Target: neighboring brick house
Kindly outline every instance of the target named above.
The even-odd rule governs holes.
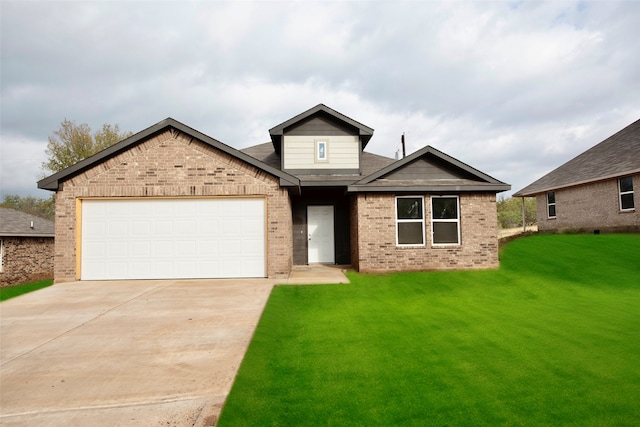
[[[314,263],[346,264],[364,272],[498,267],[496,194],[511,187],[429,146],[399,161],[363,151],[373,134],[374,130],[324,105],[320,104],[269,130],[272,141],[239,151],[169,118],[73,166],[38,182],[40,188],[56,191],[56,280],[258,277],[286,278],[294,265]]]
[[[22,212],[7,208],[0,208],[0,287],[12,286],[53,277],[54,251],[54,222]]]
[[[640,119],[552,171],[513,195],[515,197],[536,197],[538,230],[545,232],[577,231],[586,232],[640,232],[640,220],[638,190],[640,186]]]

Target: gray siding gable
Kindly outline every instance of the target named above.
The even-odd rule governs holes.
[[[384,179],[391,181],[412,180],[419,180],[417,179],[430,180],[461,179],[465,179],[478,181],[477,177],[459,168],[453,167],[449,164],[443,162],[437,158],[428,156],[417,159],[403,167],[395,170],[384,176]],[[487,182],[483,180],[480,182]]]
[[[284,135],[294,135],[313,136],[317,135],[328,136],[341,136],[345,135],[352,136],[356,136],[359,134],[357,128],[335,119],[333,117],[323,113],[319,113],[315,115],[304,119],[285,129],[284,130]]]
[[[509,190],[511,186],[492,177],[436,149],[430,146],[426,146],[418,151],[379,170],[363,178],[348,187],[348,192],[385,191],[431,191],[444,192],[448,191],[457,192],[465,191],[482,192],[499,192]]]

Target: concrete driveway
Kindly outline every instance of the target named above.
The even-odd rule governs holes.
[[[0,424],[4,426],[31,425],[63,426],[76,425],[109,426],[198,426],[213,425],[230,388],[275,281],[264,279],[245,280],[153,281],[81,282],[60,284],[4,302],[0,306]]]

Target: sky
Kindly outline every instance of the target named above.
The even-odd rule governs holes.
[[[330,2],[128,1],[0,1],[1,58],[0,195],[47,197],[52,193],[37,189],[36,181],[46,175],[42,170],[48,139],[65,118],[98,130],[105,123],[120,125],[121,130],[137,132],[170,117],[237,149],[270,141],[267,130],[316,105],[322,103],[376,130],[365,151],[394,158],[404,132],[409,155],[427,144],[512,186],[506,197],[640,118],[640,1],[558,1],[548,2],[502,1],[334,1]]]

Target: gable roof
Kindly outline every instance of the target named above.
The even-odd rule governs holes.
[[[354,120],[347,116],[334,110],[323,104],[319,104],[274,127],[269,130],[274,148],[276,153],[280,153],[281,140],[285,129],[294,125],[297,123],[317,114],[326,114],[357,129],[360,138],[362,142],[362,150],[365,147],[373,135],[374,129]]]
[[[499,192],[509,190],[511,186],[492,177],[430,146],[426,146],[421,149],[402,159],[394,162],[352,184],[348,188],[348,192],[387,191],[422,191],[445,192],[449,191],[490,192]],[[442,169],[447,169],[451,171],[450,175],[432,178],[417,178],[403,177],[397,180],[392,175],[397,175],[400,171],[419,161],[421,159],[433,160],[442,165]]]
[[[525,197],[557,189],[633,174],[640,172],[640,119],[565,163],[512,195],[515,197]]]
[[[54,222],[23,212],[8,208],[0,208],[0,237],[54,237]],[[31,226],[33,223],[33,229]]]
[[[55,191],[59,188],[60,183],[93,167],[98,164],[107,160],[157,134],[173,128],[204,143],[250,164],[272,175],[279,177],[282,186],[295,186],[299,184],[299,180],[293,176],[225,144],[171,118],[168,118],[115,144],[57,173],[38,181],[38,188]]]

